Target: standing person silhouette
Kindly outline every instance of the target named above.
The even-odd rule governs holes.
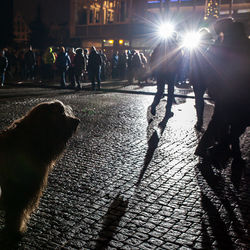
[[[177,40],[177,34],[173,33],[170,37],[161,40],[154,50],[151,56],[150,61],[151,70],[156,78],[157,82],[157,92],[151,105],[151,114],[154,116],[156,113],[156,107],[159,103],[164,93],[165,88],[165,84],[168,84],[168,97],[166,107],[166,117],[172,117],[174,112],[171,112],[171,109],[174,98],[174,85],[176,76],[181,63],[182,56],[181,51],[178,45]]]
[[[95,47],[93,46],[90,51],[88,62],[88,70],[89,78],[91,82],[92,88],[92,90],[96,90],[95,81],[97,81],[97,90],[100,90],[101,80],[100,78],[102,61],[100,54],[98,54]]]
[[[190,64],[190,71],[189,78],[190,76],[190,81],[193,87],[195,98],[195,106],[197,118],[197,123],[196,121],[195,127],[197,131],[202,131],[203,127],[204,102],[204,95],[208,87],[206,71],[208,67],[208,55],[210,46],[213,44],[213,36],[207,28],[201,28],[198,33],[200,38],[199,45],[196,49],[189,51],[190,55],[189,57],[190,61],[189,66]]]

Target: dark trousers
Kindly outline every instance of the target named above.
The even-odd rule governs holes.
[[[3,86],[5,81],[5,71],[1,71],[3,72],[0,72],[0,85]]]
[[[26,79],[33,79],[34,77],[34,67],[36,66],[32,65],[26,65]]]
[[[60,80],[61,87],[65,87],[66,85],[66,69],[64,68],[59,68]]]
[[[75,71],[74,75],[75,73],[75,79],[78,87],[80,87],[81,71]]]
[[[92,90],[95,90],[96,88],[96,83],[94,82],[97,82],[97,89],[100,89],[100,81],[101,83],[100,76],[100,69],[99,71],[89,72],[89,77],[91,82],[92,88]]]
[[[68,73],[69,77],[69,80],[72,86],[73,85],[74,87],[75,83],[75,71],[74,67],[69,67]]]
[[[156,93],[152,104],[151,107],[155,108],[159,103],[164,93],[165,89],[165,85],[167,82],[168,86],[168,95],[166,107],[166,111],[168,114],[171,110],[172,105],[174,98],[174,86],[175,74],[170,74],[172,75],[168,75],[167,77],[163,75],[157,76],[157,93]]]
[[[197,123],[202,126],[203,124],[204,105],[204,99],[203,97],[205,93],[206,89],[205,85],[198,83],[194,83],[193,86],[193,88],[195,96],[195,104],[197,119]]]

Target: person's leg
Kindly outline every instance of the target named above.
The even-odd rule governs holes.
[[[66,81],[65,76],[66,78],[66,73],[64,69],[62,69],[60,70],[61,78],[61,87],[65,87],[66,85]]]
[[[220,109],[217,104],[216,106],[215,104],[214,112],[212,117],[210,121],[206,130],[202,136],[197,147],[195,151],[195,155],[199,156],[204,157],[207,155],[207,149],[215,144],[215,142],[218,138],[218,132],[219,132],[224,120],[222,115],[221,114]]]
[[[174,98],[174,81],[170,81],[168,84],[168,95],[166,107],[166,116],[171,116],[173,115],[173,111],[172,113],[171,110]]]
[[[97,89],[100,90],[101,85],[101,81],[100,77],[101,71],[99,70],[96,75],[97,81]]]
[[[78,72],[75,72],[75,78],[77,85],[78,88],[82,87],[80,85],[80,75],[82,75]]]
[[[201,130],[202,126],[203,126],[203,122],[204,106],[204,99],[203,97],[205,93],[206,88],[203,86],[199,84],[194,84],[193,86],[195,97],[195,104],[197,119],[197,124],[196,122],[195,127],[197,130]]]
[[[92,71],[90,74],[89,72],[89,78],[91,82],[91,90],[95,90],[95,75]]]
[[[4,86],[5,76],[5,72],[3,71],[4,72],[0,72],[0,83],[2,87]]]

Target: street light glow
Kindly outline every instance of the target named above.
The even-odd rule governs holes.
[[[158,36],[163,39],[167,39],[167,38],[171,37],[174,32],[174,25],[170,23],[163,23],[159,26],[158,31]]]
[[[183,47],[185,47],[189,49],[193,49],[198,47],[200,43],[201,37],[199,33],[197,32],[189,32],[188,34],[187,32],[183,39],[183,44],[182,42]]]

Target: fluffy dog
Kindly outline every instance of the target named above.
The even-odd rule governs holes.
[[[65,148],[67,142],[76,130],[80,120],[73,115],[72,110],[69,106],[65,106],[62,102],[56,100],[54,101],[41,103],[31,109],[26,115],[12,123],[7,129],[0,133],[0,177],[1,195],[0,200],[1,206],[5,212],[5,232],[11,235],[21,236],[26,230],[27,223],[31,214],[38,206],[41,195],[47,184],[48,173],[53,167]]]

